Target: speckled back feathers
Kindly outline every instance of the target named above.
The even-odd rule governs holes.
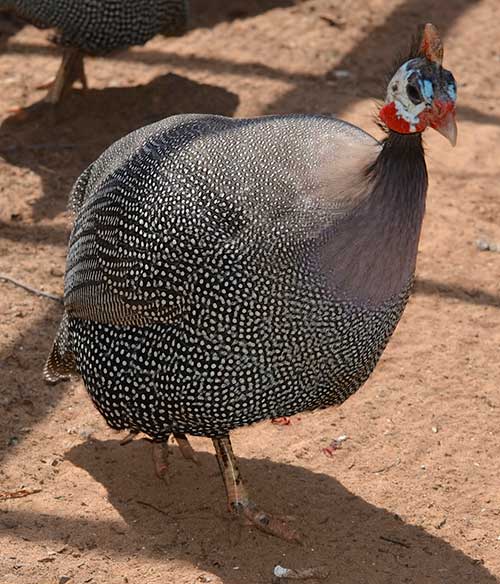
[[[322,247],[369,193],[365,162],[359,170],[359,180],[368,191],[360,196],[359,188],[353,188],[353,196],[335,191],[336,186],[350,184],[341,173],[354,171],[351,165],[345,170],[340,152],[361,143],[373,149],[372,160],[377,160],[381,145],[361,130],[332,118],[317,116],[289,116],[239,120],[210,116],[177,116],[135,132],[113,145],[78,180],[71,199],[76,218],[70,242],[65,285],[66,322],[56,341],[47,374],[56,379],[60,362],[74,362],[74,371],[81,374],[93,401],[112,427],[142,430],[160,441],[173,431],[217,437],[242,424],[342,402],[368,378],[395,327],[407,300],[413,274],[411,270],[396,292],[387,293],[375,302],[348,289],[340,290],[327,272],[336,268],[320,262]]]
[[[188,9],[186,0],[11,0],[10,5],[20,16],[25,18],[40,28],[55,28],[58,32],[56,40],[59,44],[76,48],[92,54],[101,54],[135,45],[142,45],[157,34],[174,35],[182,34],[186,30]]]

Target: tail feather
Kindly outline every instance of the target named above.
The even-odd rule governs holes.
[[[76,363],[76,359],[69,346],[69,333],[67,313],[64,313],[58,332],[54,341],[52,349],[44,367],[43,374],[44,379],[47,383],[54,384],[68,379],[73,375],[77,374]]]

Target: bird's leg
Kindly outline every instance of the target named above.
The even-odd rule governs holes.
[[[169,467],[168,460],[169,453],[168,442],[168,437],[167,440],[160,442],[153,442],[153,446],[152,453],[155,470],[157,476],[161,479],[167,481],[167,475]]]
[[[199,460],[194,450],[188,440],[185,434],[181,433],[173,433],[174,437],[178,445],[179,449],[181,453],[185,459],[191,460],[195,463],[200,465]]]
[[[123,446],[128,444],[133,441],[139,432],[138,430],[130,430],[128,434],[121,440],[119,444]]]
[[[168,437],[164,441],[158,442],[153,442],[153,446],[152,453],[155,470],[155,472],[158,477],[166,482],[168,481],[169,461],[168,460],[169,456]],[[185,434],[181,433],[173,433],[174,437],[184,458],[189,459],[198,464],[199,462],[197,455],[191,446]],[[132,431],[121,443],[128,443],[126,441],[133,439],[134,431]]]
[[[44,86],[50,88],[48,93],[44,100],[45,101],[52,104],[57,104],[65,93],[69,90],[75,81],[81,81],[83,89],[87,90],[87,82],[84,69],[83,53],[79,49],[71,48],[65,48],[63,54],[62,61],[54,80]]]
[[[286,522],[271,515],[261,510],[251,501],[245,488],[236,462],[229,436],[229,435],[213,439],[213,441],[220,469],[226,490],[228,503],[230,510],[237,513],[259,529],[269,534],[279,537],[288,541],[300,541],[300,537],[297,531],[291,528]]]
[[[43,101],[53,105],[58,103],[66,92],[71,88],[72,84],[76,81],[80,81],[84,90],[88,88],[84,69],[83,54],[78,49],[72,48],[68,48],[64,50],[61,64],[54,80],[48,82],[38,86],[37,89],[45,89],[50,88]],[[27,108],[19,106],[15,106],[7,109],[7,111],[19,119],[24,119],[27,115]]]

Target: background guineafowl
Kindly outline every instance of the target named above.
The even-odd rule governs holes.
[[[311,115],[274,116],[252,119],[234,119],[201,115],[175,116],[130,134],[107,149],[78,179],[70,201],[76,217],[70,241],[65,282],[65,314],[45,369],[45,378],[53,382],[72,373],[80,373],[94,402],[111,427],[145,432],[159,444],[154,450],[160,473],[166,469],[166,442],[170,434],[207,436],[213,438],[230,506],[265,531],[292,540],[299,536],[285,523],[258,509],[245,492],[229,441],[229,432],[237,426],[344,402],[369,377],[403,313],[413,280],[427,187],[427,175],[420,133],[430,125],[456,143],[456,85],[451,73],[442,68],[442,46],[435,27],[426,24],[408,58],[395,69],[380,116],[388,131],[381,143],[357,127],[331,117]]]
[[[12,10],[19,16],[40,28],[54,28],[58,31],[54,42],[64,47],[63,59],[55,80],[51,85],[46,100],[51,103],[57,103],[65,92],[77,80],[81,81],[83,86],[87,86],[83,61],[84,54],[103,55],[112,51],[136,45],[142,45],[159,33],[168,36],[183,34],[186,30],[188,13],[187,0],[0,0],[0,9]]]

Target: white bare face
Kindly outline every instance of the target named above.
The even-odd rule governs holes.
[[[411,132],[416,132],[420,114],[427,108],[431,107],[433,96],[433,87],[431,82],[427,80],[415,79],[415,71],[412,67],[413,61],[408,61],[399,68],[389,83],[386,98],[386,103],[394,102],[397,114],[409,124]]]

